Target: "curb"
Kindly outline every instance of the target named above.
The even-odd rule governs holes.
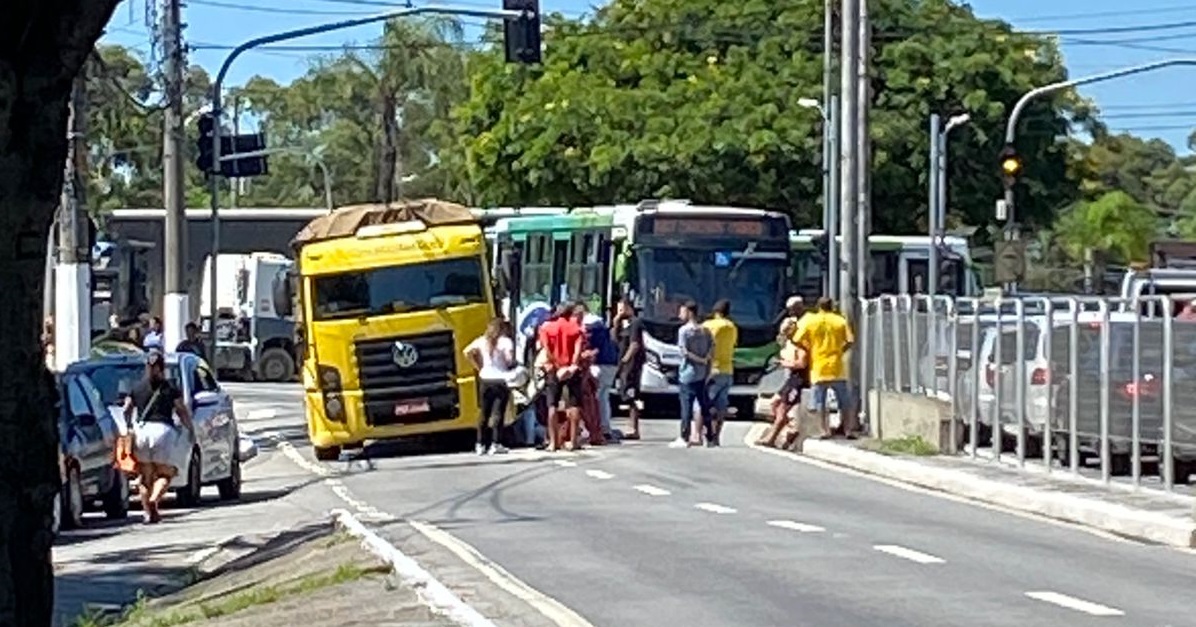
[[[420,599],[434,611],[465,627],[496,627],[495,623],[483,616],[437,580],[413,559],[367,528],[350,512],[338,509],[331,512],[333,519],[338,527],[360,540],[365,548],[390,564],[401,580],[416,591]]]
[[[890,480],[960,497],[1010,510],[1032,514],[1092,528],[1120,536],[1179,548],[1196,548],[1196,520],[1180,518],[1059,492],[1049,492],[982,478],[969,473],[943,468],[929,467],[920,463],[883,455],[831,442],[808,440],[803,443],[802,454],[787,453],[797,459],[804,457]],[[748,438],[755,435],[749,430]]]

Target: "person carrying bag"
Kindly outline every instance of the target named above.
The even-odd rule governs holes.
[[[125,419],[133,434],[131,452],[139,477],[139,493],[143,508],[145,522],[150,525],[161,521],[159,505],[173,478],[188,461],[191,442],[195,442],[194,429],[189,411],[179,390],[165,375],[165,357],[160,353],[152,350],[147,356],[146,376],[134,385],[124,404]],[[184,439],[185,433],[190,439]]]

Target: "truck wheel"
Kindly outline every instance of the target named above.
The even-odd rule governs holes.
[[[336,446],[328,447],[313,447],[315,458],[319,461],[338,461],[341,453],[341,448]]]
[[[271,382],[286,382],[291,380],[294,374],[295,364],[293,357],[283,348],[274,347],[265,350],[259,360],[256,368],[258,379]]]

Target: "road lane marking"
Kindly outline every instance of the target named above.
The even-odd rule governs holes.
[[[254,409],[248,411],[245,416],[245,420],[267,420],[275,418],[277,415],[277,411],[273,409]]]
[[[555,465],[562,467],[576,467],[578,464],[575,462],[567,460],[555,460]]]
[[[737,513],[737,509],[721,505],[704,502],[693,505],[697,509],[718,514],[732,514]]]
[[[300,467],[321,477],[327,477],[331,476],[335,473],[325,465],[310,461],[303,457],[293,445],[285,441],[276,439],[279,450],[289,459]]]
[[[425,604],[459,624],[468,627],[496,627],[494,623],[465,602],[415,561],[384,539],[368,529],[348,511],[342,510],[332,513],[338,524],[350,534],[360,539],[369,550],[389,562],[400,579],[414,590]]]
[[[590,622],[560,602],[525,583],[463,541],[431,524],[418,521],[409,521],[410,526],[425,537],[448,550],[502,589],[527,603],[559,627],[594,627]]]
[[[896,545],[875,545],[873,548],[877,551],[912,561],[922,564],[938,564],[945,563],[945,560],[938,557]]]
[[[813,525],[787,520],[771,520],[765,524],[779,528],[786,529],[803,533],[817,533],[824,532],[825,528]]]
[[[587,470],[586,473],[590,477],[601,480],[606,480],[610,479],[615,476],[605,471],[599,470]]]
[[[650,496],[667,496],[671,494],[671,492],[662,488],[646,484],[641,484],[634,486],[634,489]]]
[[[1039,591],[1035,592],[1026,592],[1025,595],[1030,598],[1094,616],[1103,616],[1107,617],[1124,616],[1124,612],[1120,610],[1055,592],[1047,591]]]

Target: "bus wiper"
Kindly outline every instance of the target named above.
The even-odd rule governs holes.
[[[729,279],[734,279],[742,266],[747,260],[755,255],[757,244],[756,242],[750,242],[742,252],[740,258],[729,274]]]

